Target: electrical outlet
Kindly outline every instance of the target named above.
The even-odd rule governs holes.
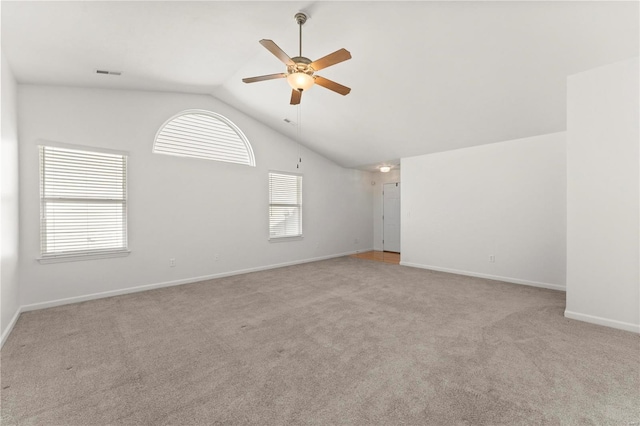
[[[219,254],[215,254],[214,256],[214,260],[217,261],[219,260]]]
[[[489,262],[494,263],[495,263],[495,257],[494,255],[490,255],[489,258]]]
[[[176,259],[174,258],[170,258],[169,261],[169,266],[171,267],[175,267],[176,265]]]

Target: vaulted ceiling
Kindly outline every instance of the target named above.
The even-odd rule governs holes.
[[[269,2],[132,2],[124,1],[102,2],[2,2],[2,49],[20,83],[168,91],[210,94],[346,167],[366,168],[405,157],[565,130],[566,76],[639,54],[639,2],[454,2]],[[241,78],[286,71],[284,65],[258,43],[262,38],[272,39],[292,57],[298,54],[298,28],[293,16],[302,9],[311,16],[303,28],[303,55],[314,60],[343,47],[351,52],[353,59],[322,71],[320,75],[353,88],[346,98],[317,86],[304,93],[301,107],[289,106],[290,88],[284,79],[244,85]],[[122,71],[122,76],[96,75],[95,69]]]

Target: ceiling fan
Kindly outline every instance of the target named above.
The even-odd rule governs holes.
[[[287,72],[260,76],[242,79],[243,83],[251,83],[268,80],[283,78],[287,78],[288,83],[292,87],[292,91],[290,104],[295,105],[299,104],[301,100],[302,92],[317,84],[342,95],[347,95],[351,90],[350,88],[342,85],[330,80],[314,74],[317,71],[347,60],[352,58],[350,52],[343,48],[319,59],[314,61],[302,56],[302,26],[308,18],[306,14],[299,12],[294,16],[299,26],[299,56],[291,58],[271,40],[263,39],[258,42],[262,45],[287,66]]]

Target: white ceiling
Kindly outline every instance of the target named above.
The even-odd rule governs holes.
[[[218,98],[288,136],[298,138],[297,127],[284,122],[285,117],[296,122],[301,115],[301,143],[345,166],[364,168],[410,156],[565,130],[566,76],[639,54],[639,2],[629,2],[152,2],[12,2],[2,1],[2,48],[19,82],[25,83],[206,93]],[[303,28],[303,55],[315,60],[344,46],[354,58],[317,73],[353,89],[346,98],[317,86],[304,93],[300,110],[289,104],[290,89],[284,79],[244,85],[241,78],[286,71],[284,65],[257,43],[262,38],[272,39],[291,56],[297,56],[298,28],[292,15],[303,9],[312,16]],[[95,75],[95,69],[122,71],[122,77]]]

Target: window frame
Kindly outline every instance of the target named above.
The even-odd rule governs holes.
[[[274,170],[270,170],[268,173],[267,185],[268,183],[268,214],[267,218],[268,238],[269,242],[281,242],[301,240],[304,239],[303,222],[303,174],[300,173],[286,172]],[[271,236],[271,206],[281,206],[285,207],[290,206],[296,206],[299,210],[299,234],[295,235]],[[299,191],[298,190],[299,196],[298,203],[294,204],[271,203],[271,175],[273,174],[289,176],[294,176],[298,179]]]
[[[129,152],[103,148],[40,140],[38,145],[39,185],[40,218],[39,223],[39,251],[40,255],[36,260],[42,264],[120,257],[128,256],[131,252],[129,248],[129,201],[128,180]],[[96,202],[122,205],[124,246],[112,249],[101,249],[95,250],[59,252],[45,252],[46,244],[46,233],[47,221],[45,215],[45,209],[46,203],[57,199],[66,202],[80,204],[92,201]],[[123,190],[124,196],[121,201],[92,198],[50,197],[45,197],[44,190],[44,165],[43,151],[47,148],[79,151],[94,154],[102,154],[122,156],[124,161],[122,173],[123,177]]]

